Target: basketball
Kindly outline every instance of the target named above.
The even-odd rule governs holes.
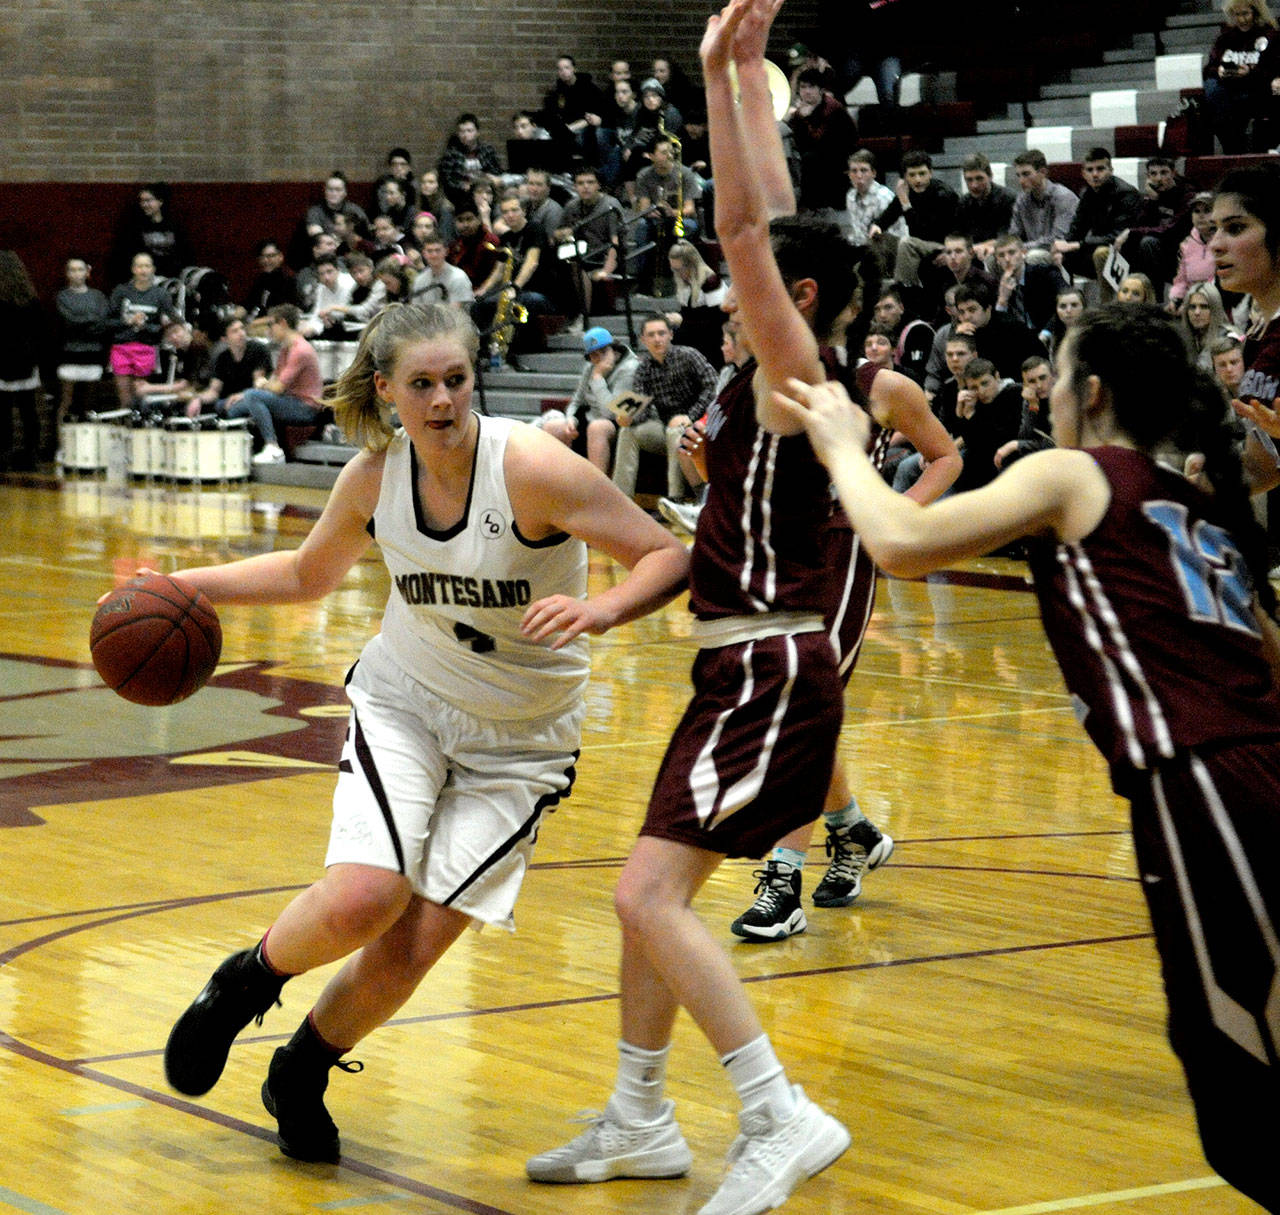
[[[105,683],[122,697],[134,703],[150,706],[173,705],[187,698],[204,685],[214,671],[220,655],[222,636],[217,614],[207,597],[162,574],[147,574],[134,579],[110,593],[99,605],[91,626],[90,648],[95,668]]]

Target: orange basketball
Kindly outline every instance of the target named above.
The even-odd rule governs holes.
[[[91,626],[90,648],[95,668],[108,686],[130,702],[151,706],[171,705],[186,699],[205,684],[216,668],[221,648],[221,629],[215,610],[206,595],[162,574],[148,574],[134,579],[113,591],[99,605]]]

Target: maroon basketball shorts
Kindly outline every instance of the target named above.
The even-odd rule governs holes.
[[[842,512],[838,511],[823,533],[824,564],[829,573],[822,610],[842,681],[847,684],[856,663],[874,606],[877,571]]]
[[[641,833],[736,857],[759,857],[788,832],[819,817],[830,778],[842,716],[842,685],[834,652],[826,630],[775,635],[700,650],[693,667],[694,696],[664,756]]]

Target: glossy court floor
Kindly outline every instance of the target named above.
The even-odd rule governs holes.
[[[297,1026],[326,973],[292,981],[279,1008],[240,1039],[221,1084],[203,1100],[185,1100],[165,1087],[160,1056],[169,1027],[224,954],[253,942],[286,900],[320,872],[343,715],[342,676],[378,621],[389,583],[374,553],[322,604],[223,611],[224,661],[209,687],[175,709],[135,709],[100,686],[87,658],[94,599],[141,563],[164,570],[298,544],[323,501],[317,492],[259,487],[190,491],[31,477],[0,482],[0,1011],[0,1209],[54,1215],[355,1211],[488,1215],[668,1215],[695,1212],[714,1190],[735,1128],[731,1085],[688,1020],[679,1022],[669,1085],[696,1162],[686,1180],[543,1188],[524,1180],[523,1160],[577,1133],[571,1116],[604,1103],[612,1080],[617,1032],[617,941],[610,892],[642,814],[652,776],[685,699],[691,651],[684,602],[594,643],[589,715],[576,793],[545,825],[517,915],[518,933],[467,933],[393,1022],[358,1047],[363,1074],[335,1076],[329,1101],[345,1137],[340,1166],[301,1166],[280,1156],[257,1092],[272,1050]],[[992,559],[925,583],[886,584],[849,697],[840,754],[866,811],[899,841],[892,862],[871,875],[854,907],[810,912],[808,933],[776,945],[736,944],[727,925],[752,899],[752,864],[730,862],[711,882],[698,907],[727,943],[791,1076],[851,1127],[855,1145],[832,1169],[802,1186],[785,1209],[798,1215],[1022,1215],[1085,1210],[1104,1215],[1238,1215],[1259,1209],[1220,1183],[1201,1158],[1179,1071],[1165,1041],[1159,978],[1121,804],[1071,713],[1018,565]],[[595,586],[617,575],[605,560],[592,557]],[[824,863],[813,848],[810,889]]]

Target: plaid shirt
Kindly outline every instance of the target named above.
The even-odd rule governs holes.
[[[634,380],[634,392],[652,397],[652,402],[636,415],[634,422],[645,421],[652,417],[655,410],[659,419],[665,423],[681,413],[695,421],[705,413],[715,397],[716,373],[708,361],[697,351],[689,347],[671,345],[662,363],[658,363],[646,349],[640,356],[640,364]]]

